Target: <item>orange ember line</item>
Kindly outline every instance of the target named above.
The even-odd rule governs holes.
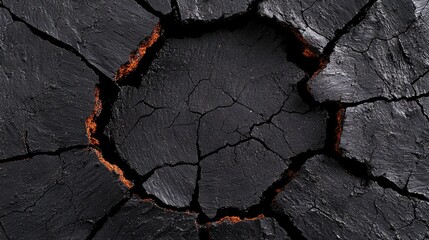
[[[141,60],[145,55],[148,49],[155,43],[156,43],[159,38],[161,34],[161,29],[160,24],[157,24],[152,33],[150,36],[140,43],[138,49],[132,53],[127,63],[122,65],[117,72],[115,77],[116,81],[118,81],[132,72],[135,71]]]
[[[95,133],[97,129],[97,125],[95,119],[100,115],[102,108],[102,103],[100,97],[100,90],[96,86],[95,90],[95,94],[94,107],[92,114],[87,118],[85,122],[87,135],[89,139],[89,143],[93,145],[98,145],[99,143],[98,139],[94,138],[93,136]]]
[[[217,221],[215,222],[218,224],[222,223],[226,221],[227,221],[233,224],[243,221],[253,221],[265,218],[266,217],[262,214],[259,215],[253,218],[247,218],[241,219],[240,217],[236,216],[228,216],[224,217]]]
[[[87,118],[85,122],[86,126],[86,130],[89,141],[90,144],[96,146],[100,144],[99,140],[93,136],[97,130],[96,118],[100,116],[102,109],[102,102],[100,98],[100,89],[96,87],[95,92],[94,109],[91,115]],[[133,187],[133,183],[125,178],[123,171],[116,165],[110,163],[106,161],[99,150],[94,149],[95,152],[99,160],[109,171],[114,172],[118,175],[120,180],[125,186],[129,188]]]
[[[345,110],[343,109],[341,109],[337,112],[336,117],[336,122],[335,137],[335,143],[334,148],[335,152],[339,153],[341,152],[340,147],[339,147],[342,134],[342,129],[343,131],[342,125],[344,117],[344,114]]]
[[[100,151],[96,150],[94,150],[99,160],[110,172],[114,172],[115,173],[119,176],[119,180],[128,188],[132,188],[133,187],[133,183],[129,180],[125,178],[123,171],[116,165],[112,164],[105,160]]]

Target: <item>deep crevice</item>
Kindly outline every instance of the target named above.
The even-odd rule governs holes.
[[[161,21],[155,28],[152,33],[140,42],[136,50],[132,51],[130,55],[130,59],[125,63],[121,65],[116,74],[116,81],[119,86],[130,86],[139,87],[142,81],[136,81],[136,79],[140,79],[142,75],[144,75],[152,64],[153,60],[156,58],[157,54],[164,44],[165,39],[164,32],[164,27]]]
[[[362,104],[380,102],[378,101],[391,102],[406,101],[410,102],[411,101],[415,101],[421,98],[425,97],[429,97],[429,91],[428,93],[424,93],[419,95],[415,95],[410,97],[405,97],[405,96],[397,98],[390,98],[381,96],[379,97],[375,97],[360,101],[347,103],[347,102],[342,103],[342,104],[345,108],[350,107],[354,107]]]
[[[294,226],[291,220],[285,215],[281,214],[278,210],[273,208],[272,205],[275,200],[275,198],[282,189],[291,181],[308,159],[322,153],[324,150],[317,150],[315,151],[309,151],[297,155],[297,156],[290,158],[291,163],[286,170],[282,173],[280,178],[267,188],[263,193],[259,203],[244,210],[231,207],[218,209],[215,217],[211,218],[198,218],[197,223],[205,226],[210,225],[210,223],[216,222],[228,217],[236,217],[242,220],[247,219],[256,218],[261,215],[274,218],[278,222],[280,226],[286,230],[291,239],[305,239],[302,235],[300,230]]]
[[[393,182],[387,178],[383,176],[375,176],[371,174],[371,167],[366,164],[353,159],[342,156],[337,154],[329,156],[332,157],[339,162],[340,165],[348,172],[352,175],[361,179],[364,181],[363,184],[368,185],[370,181],[377,183],[381,187],[387,189],[391,189],[400,195],[411,198],[417,199],[423,201],[429,202],[429,198],[428,198],[422,194],[409,192],[407,188],[401,188]]]
[[[135,2],[139,5],[145,10],[151,14],[161,19],[164,18],[168,17],[168,15],[165,15],[158,11],[153,8],[147,1],[143,0],[135,0]]]
[[[354,27],[356,26],[364,20],[367,15],[368,12],[371,8],[377,1],[378,0],[370,0],[361,8],[355,16],[340,29],[337,30],[333,39],[324,47],[323,52],[323,57],[325,61],[329,61],[330,56],[334,50],[338,41]]]
[[[271,212],[271,213],[270,217],[274,218],[278,223],[288,234],[291,240],[304,240],[308,239],[304,237],[302,231],[297,227],[295,225],[292,220],[288,215],[281,213],[281,210],[274,209],[276,208],[275,206]]]
[[[337,102],[326,102],[322,104],[324,110],[325,109],[328,113],[328,118],[326,132],[326,136],[324,148],[324,155],[336,155],[341,154],[340,143],[343,128],[343,124],[345,112],[345,109],[341,103]]]
[[[212,239],[210,237],[210,226],[208,225],[203,225],[205,226],[198,225],[198,236],[199,240],[208,240]]]

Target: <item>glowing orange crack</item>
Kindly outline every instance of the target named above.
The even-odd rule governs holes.
[[[95,93],[94,108],[92,114],[87,118],[85,123],[86,125],[86,129],[87,135],[89,139],[90,144],[95,145],[99,145],[99,140],[93,137],[97,130],[97,125],[95,119],[100,115],[102,108],[102,103],[100,97],[100,90],[97,86],[95,89]]]
[[[95,149],[96,150],[94,150],[99,160],[110,172],[114,172],[115,173],[119,176],[119,180],[128,188],[132,188],[134,184],[129,180],[125,178],[124,173],[117,165],[112,164],[105,160],[100,151]]]
[[[102,109],[102,102],[100,98],[100,90],[97,86],[95,89],[95,93],[94,108],[92,114],[87,118],[85,122],[86,126],[86,130],[89,142],[91,145],[98,146],[100,143],[98,139],[94,137],[94,136],[97,131],[97,126],[96,119],[100,116]],[[124,173],[118,166],[110,163],[104,158],[99,150],[95,149],[94,150],[99,160],[110,172],[114,172],[119,176],[119,180],[127,187],[129,188],[133,187],[133,183],[129,180],[125,178]]]
[[[147,38],[140,43],[138,49],[132,53],[131,54],[128,62],[122,65],[118,70],[115,77],[116,81],[120,80],[121,79],[137,69],[138,66],[140,62],[145,55],[147,51],[152,45],[156,43],[159,38],[161,34],[161,29],[160,24],[157,24],[154,29],[151,35],[147,37]]]
[[[120,67],[116,74],[115,79],[116,81],[120,79],[134,71],[135,71],[141,60],[145,55],[148,49],[159,39],[161,32],[161,28],[159,24],[157,24],[154,29],[151,35],[144,40],[140,43],[138,49],[132,53],[130,57],[128,62]],[[85,122],[86,126],[86,130],[90,145],[96,146],[100,145],[100,141],[94,136],[97,132],[97,124],[96,119],[100,116],[102,109],[102,102],[100,98],[100,89],[96,87],[95,92],[94,108],[92,114],[87,118]],[[124,172],[118,166],[107,161],[99,150],[95,149],[95,152],[100,162],[110,171],[115,173],[119,176],[119,180],[127,187],[129,188],[133,187],[133,182],[129,180],[124,176]]]
[[[224,217],[217,221],[215,223],[219,224],[227,221],[233,224],[243,221],[252,221],[259,220],[264,218],[266,217],[262,214],[259,215],[253,218],[247,218],[241,219],[240,217],[236,216],[228,216]]]

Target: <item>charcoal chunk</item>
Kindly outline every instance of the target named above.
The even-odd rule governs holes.
[[[179,165],[172,167],[166,167],[156,170],[152,176],[143,184],[143,186],[149,194],[153,195],[168,205],[176,207],[185,207],[190,205],[194,191],[196,183],[197,175],[197,166],[183,165]]]
[[[308,239],[425,239],[429,237],[427,224],[428,218],[429,203],[427,202],[401,195],[391,189],[384,189],[374,182],[366,183],[360,179],[351,175],[341,167],[337,161],[324,156],[317,156],[308,160],[296,177],[285,188],[276,198],[273,204],[279,213],[288,215],[295,226]]]
[[[40,2],[13,0],[4,0],[3,4],[10,9],[13,13],[26,22],[43,32],[69,45],[75,49],[81,54],[93,65],[106,75],[113,78],[115,73],[119,67],[127,61],[131,52],[136,49],[140,41],[144,39],[151,34],[159,19],[149,13],[134,1],[108,1],[104,0],[88,1],[84,2],[80,1],[69,1],[69,2],[50,0]]]
[[[427,44],[429,40],[429,7],[425,1],[400,0],[396,2],[379,0],[372,7],[362,22],[341,38],[330,57],[330,64],[309,82],[312,94],[316,100],[321,102],[326,100],[354,103],[375,98],[396,99],[421,95],[429,92],[429,48]]]
[[[6,9],[0,9],[0,48],[0,80],[2,84],[0,91],[0,146],[0,160],[37,151],[49,152],[70,146],[87,144],[88,140],[86,135],[85,120],[92,111],[94,99],[94,87],[99,78],[77,56],[61,48],[55,46],[35,35],[22,23],[13,21]]]
[[[89,150],[76,150],[63,153],[57,156],[39,155],[27,160],[3,163],[0,166],[0,186],[2,190],[0,194],[0,221],[10,239],[62,239],[66,238],[77,239],[85,239],[94,227],[94,223],[106,214],[123,199],[125,189],[113,174],[101,165],[96,155]]]
[[[396,184],[400,189],[408,189],[410,192],[422,194],[429,198],[428,174],[429,168],[429,119],[427,113],[428,97],[419,99],[420,104],[415,101],[402,101],[389,103],[382,101],[374,103],[363,104],[356,107],[351,107],[346,109],[343,132],[341,139],[340,146],[345,156],[366,164],[370,166],[371,172],[374,176],[381,176],[385,177]]]
[[[343,1],[327,0],[322,1],[314,0],[303,0],[299,1],[291,0],[268,0],[262,2],[259,11],[262,16],[273,18],[283,23],[289,24],[298,30],[309,44],[317,48],[321,52],[327,45],[331,41],[335,38],[337,31],[341,29],[358,14],[359,10],[363,8],[368,1],[366,0],[341,0]]]
[[[199,202],[203,211],[210,217],[214,217],[218,209],[223,208],[230,208],[244,210],[249,207],[259,203],[263,192],[274,182],[279,179],[286,167],[285,162],[275,154],[267,150],[258,142],[251,140],[251,141],[243,143],[235,147],[230,147],[221,150],[217,153],[205,158],[201,163],[201,179],[199,182]]]

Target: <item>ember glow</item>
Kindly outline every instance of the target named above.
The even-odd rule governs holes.
[[[157,24],[151,35],[141,42],[137,50],[131,54],[129,61],[125,64],[121,66],[117,72],[115,77],[116,81],[120,81],[120,80],[128,75],[132,72],[136,70],[140,62],[145,55],[148,49],[155,43],[156,43],[159,38],[161,34],[161,28],[159,24]]]
[[[119,180],[128,188],[132,188],[134,184],[124,176],[124,172],[116,165],[112,164],[105,160],[100,151],[95,149],[96,150],[94,150],[99,160],[110,172],[114,172],[115,173],[119,176]]]

